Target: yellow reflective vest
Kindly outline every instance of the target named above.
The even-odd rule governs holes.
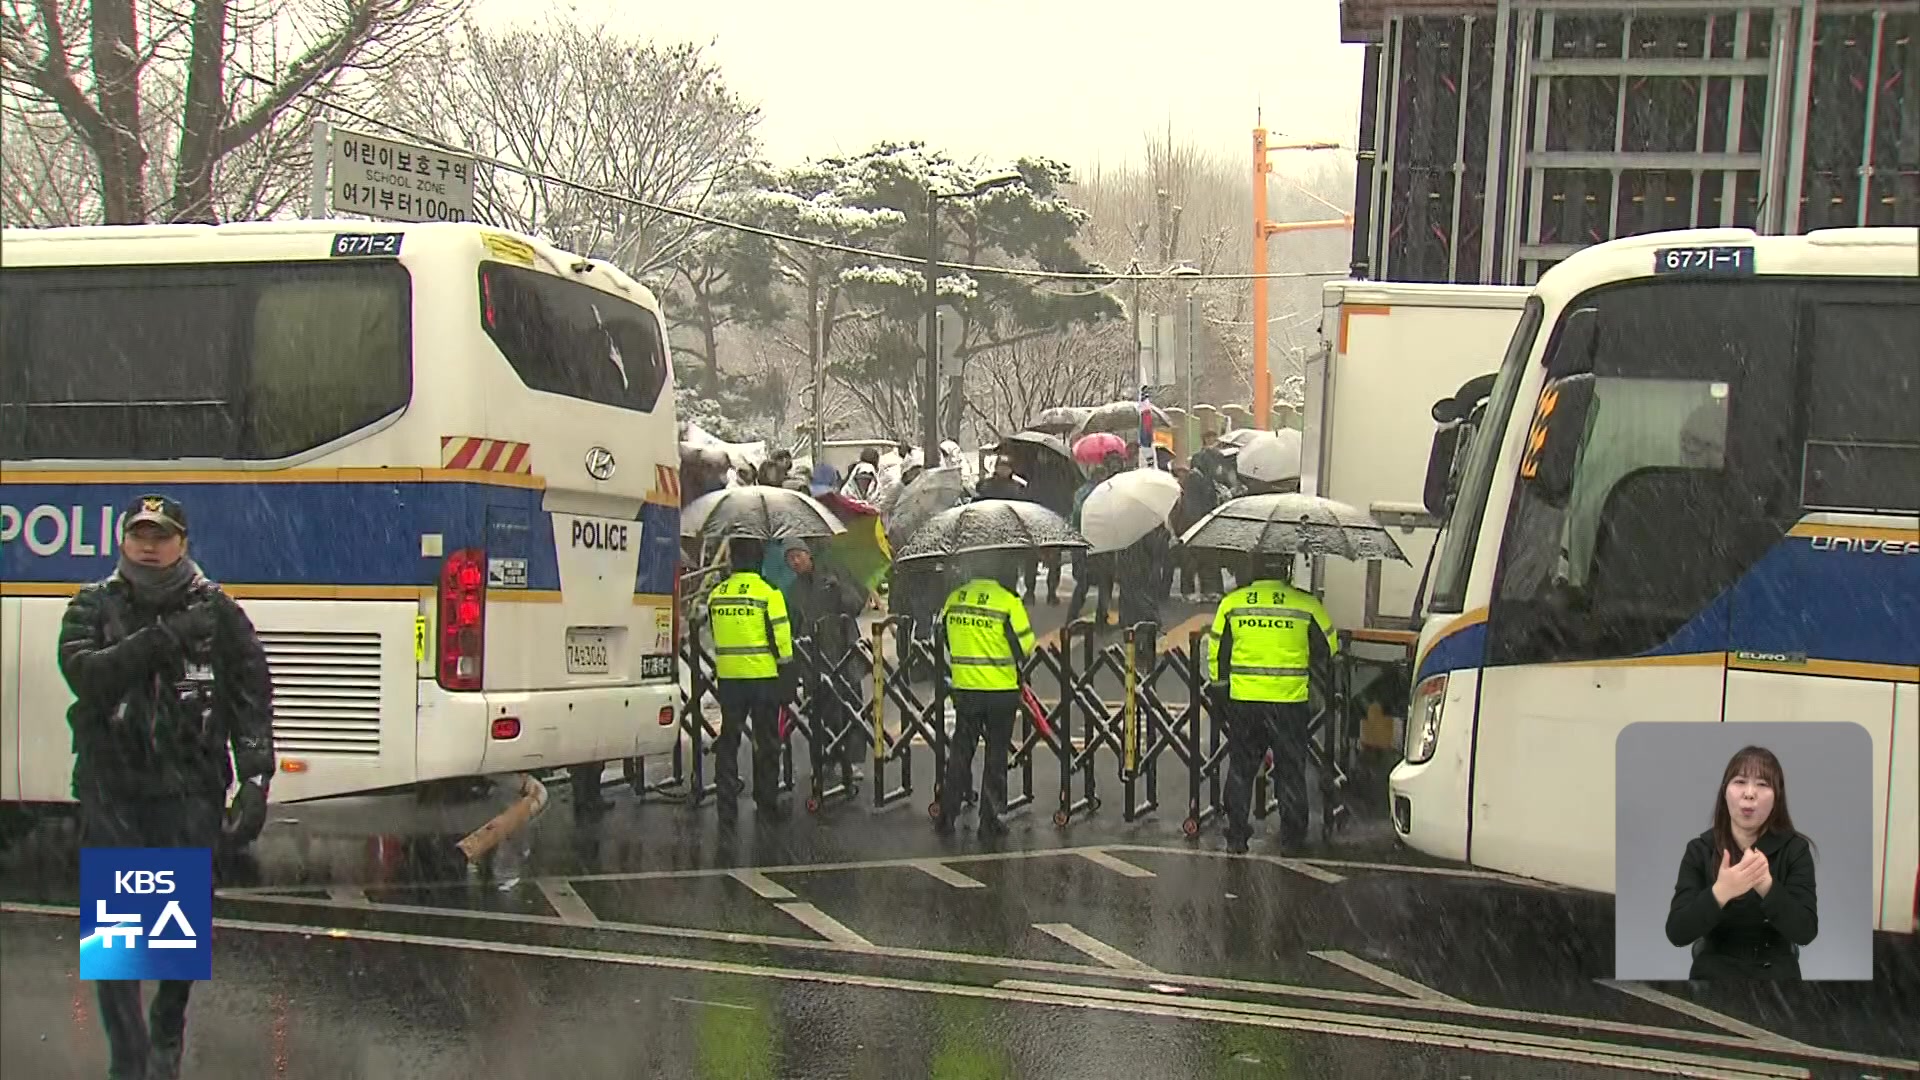
[[[1232,700],[1289,703],[1309,700],[1310,628],[1318,624],[1330,650],[1338,650],[1338,639],[1325,608],[1315,596],[1278,579],[1262,579],[1227,594],[1219,606],[1211,628],[1213,645],[1210,651],[1209,674],[1214,681],[1227,679]],[[1228,671],[1221,671],[1223,645],[1227,651]]]
[[[790,660],[793,654],[791,627],[784,595],[753,570],[735,572],[712,591],[709,597],[709,620],[715,639],[715,677],[724,680],[762,680],[779,678],[779,665]]]
[[[951,684],[955,690],[990,691],[1017,690],[1020,685],[1019,656],[1032,653],[1036,643],[1026,610],[1018,598],[995,580],[982,578],[970,581],[949,595],[941,611],[950,655]]]

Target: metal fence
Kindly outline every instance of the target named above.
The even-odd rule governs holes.
[[[1223,689],[1206,678],[1205,632],[1193,632],[1186,641],[1161,643],[1159,626],[1144,622],[1103,634],[1089,618],[1066,625],[1057,643],[1043,644],[1028,655],[1023,673],[1024,700],[1010,744],[1008,811],[1034,802],[1036,769],[1058,770],[1054,825],[1063,828],[1104,808],[1102,793],[1118,791],[1120,815],[1128,823],[1162,810],[1163,783],[1175,799],[1184,780],[1183,831],[1192,838],[1221,814],[1229,731]],[[934,781],[927,812],[937,816],[952,718],[943,640],[921,633],[910,618],[895,616],[873,623],[864,634],[850,618],[837,636],[848,643],[838,656],[823,654],[818,627],[795,642],[800,687],[794,704],[782,712],[780,780],[783,792],[796,789],[795,753],[806,754],[805,807],[810,814],[863,798],[876,810],[913,797],[915,754],[931,756]],[[1344,646],[1329,666],[1315,673],[1305,765],[1318,784],[1321,834],[1327,840],[1352,817],[1356,773],[1366,768],[1361,719],[1378,704],[1356,699],[1355,687],[1405,684],[1405,660],[1356,657]],[[679,646],[688,681],[670,776],[646,784],[644,763],[629,763],[628,777],[637,790],[699,805],[715,792],[710,759],[718,732],[713,657],[694,621]],[[1270,756],[1256,780],[1253,814],[1263,818],[1274,810]]]

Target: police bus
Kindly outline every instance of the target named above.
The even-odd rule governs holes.
[[[119,508],[150,490],[178,497],[190,513],[190,554],[242,604],[259,630],[275,679],[276,801],[296,801],[464,777],[610,761],[672,749],[679,694],[675,660],[679,498],[671,368],[660,309],[651,293],[608,264],[557,250],[539,240],[467,224],[388,225],[347,220],[6,230],[0,247],[0,623],[0,801],[69,801],[68,691],[55,664],[57,629],[68,596],[114,569]]]
[[[1843,721],[1862,725],[1872,736],[1875,927],[1911,933],[1920,899],[1920,387],[1920,255],[1914,229],[1839,229],[1790,238],[1729,229],[1634,236],[1583,249],[1545,273],[1532,293],[1492,385],[1440,404],[1427,501],[1447,515],[1418,646],[1404,760],[1390,776],[1395,831],[1419,851],[1594,891],[1613,890],[1615,738],[1630,721]]]

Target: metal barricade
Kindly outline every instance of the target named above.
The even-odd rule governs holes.
[[[1187,772],[1184,835],[1196,839],[1208,823],[1221,817],[1231,731],[1224,689],[1207,678],[1207,633],[1199,630],[1163,653],[1154,623],[1137,623],[1103,645],[1088,618],[1064,626],[1058,645],[1039,647],[1024,659],[1021,715],[1009,751],[1009,812],[1031,804],[1036,798],[1034,778],[1049,752],[1058,768],[1057,827],[1100,809],[1100,757],[1111,753],[1122,794],[1122,818],[1129,823],[1160,809],[1160,768],[1165,761]],[[911,618],[893,615],[847,637],[840,657],[823,655],[818,629],[795,642],[802,692],[782,733],[781,789],[794,790],[794,735],[806,740],[808,812],[862,795],[858,756],[866,755],[875,810],[912,796],[915,743],[924,743],[934,759],[934,794],[927,811],[936,818],[949,749],[948,706],[951,694],[942,641],[917,636]],[[1322,836],[1328,838],[1352,816],[1345,800],[1357,757],[1359,723],[1351,704],[1351,663],[1341,654],[1330,669],[1317,671],[1302,768],[1312,768],[1318,783]],[[681,657],[689,677],[672,777],[643,790],[699,804],[715,791],[705,760],[718,733],[705,714],[715,689],[713,659],[695,622],[682,642]],[[1270,755],[1255,778],[1253,816],[1267,819],[1276,809]],[[1047,704],[1033,691],[1057,685],[1059,698]],[[970,779],[964,802],[978,800]]]

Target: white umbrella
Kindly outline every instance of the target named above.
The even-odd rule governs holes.
[[[1292,428],[1270,433],[1261,433],[1242,444],[1236,463],[1238,473],[1244,478],[1271,483],[1298,479],[1301,474],[1301,434]]]
[[[1081,513],[1081,533],[1089,542],[1094,553],[1122,550],[1164,524],[1181,497],[1181,486],[1171,474],[1157,469],[1140,468],[1118,474],[1096,486],[1085,499]]]
[[[1224,447],[1243,447],[1251,440],[1265,433],[1256,428],[1240,428],[1223,433],[1218,438],[1218,442]]]

